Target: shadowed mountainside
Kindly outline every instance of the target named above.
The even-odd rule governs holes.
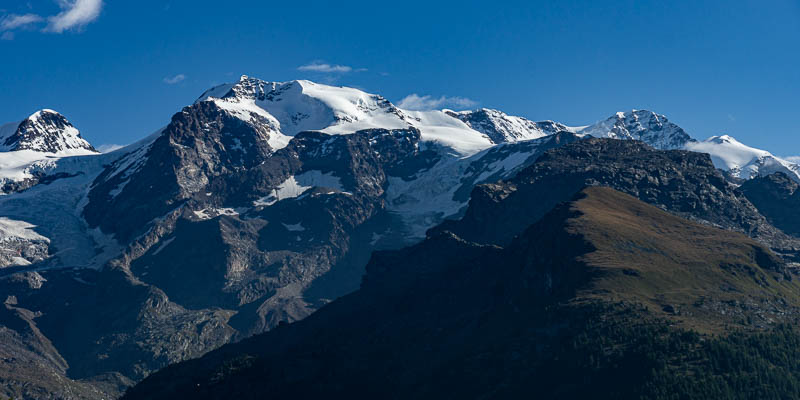
[[[784,173],[777,173],[752,179],[743,183],[740,188],[747,198],[753,203],[760,213],[764,215],[770,223],[787,233],[795,236],[800,235],[800,213],[796,212],[800,209],[800,194],[797,190],[800,185]]]

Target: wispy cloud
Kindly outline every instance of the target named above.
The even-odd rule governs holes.
[[[30,28],[34,25],[46,22],[46,24],[41,31],[51,33],[61,33],[72,30],[79,30],[99,17],[104,4],[104,0],[56,0],[61,9],[60,13],[45,18],[37,14],[32,13],[24,14],[8,14],[0,18],[0,39],[5,40],[13,40],[15,36],[14,30]],[[0,10],[1,13],[6,10]]]
[[[48,32],[61,33],[68,30],[79,29],[96,20],[99,16],[103,6],[103,0],[57,0],[63,11],[58,14],[48,18],[48,24],[43,31]]]
[[[786,157],[782,157],[786,160],[793,163],[800,164],[800,156],[788,156]]]
[[[41,16],[34,14],[26,14],[22,15],[10,14],[0,19],[0,31],[8,31],[13,30],[24,27],[43,21],[43,19]]]
[[[163,82],[167,84],[172,85],[179,83],[185,80],[186,76],[183,74],[179,74],[172,77],[167,77],[163,79]]]
[[[342,65],[332,65],[327,63],[313,62],[308,64],[300,66],[297,69],[300,71],[307,71],[325,73],[345,73],[353,71],[353,67]],[[359,71],[363,69],[359,69]]]
[[[445,107],[466,108],[470,108],[476,106],[477,102],[468,98],[462,97],[456,97],[442,96],[437,98],[429,95],[420,96],[415,93],[407,96],[401,100],[398,104],[399,107],[409,110],[427,110],[440,109]]]

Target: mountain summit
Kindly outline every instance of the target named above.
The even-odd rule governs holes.
[[[13,130],[14,125],[10,124],[0,127],[0,150],[7,151],[29,150],[50,153],[62,153],[72,150],[87,150],[91,152],[98,152],[91,144],[81,137],[80,132],[61,114],[52,110],[44,109],[34,113],[19,123]]]
[[[664,150],[684,148],[687,144],[695,141],[679,126],[671,122],[664,116],[648,110],[633,110],[629,112],[619,112],[605,120],[583,129],[581,133],[596,137],[629,140],[641,140],[658,149]]]

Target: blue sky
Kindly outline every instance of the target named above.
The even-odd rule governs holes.
[[[585,125],[631,108],[650,109],[666,115],[699,139],[725,132],[746,143],[782,155],[800,154],[800,100],[800,1],[567,1],[425,2],[207,1],[0,0],[0,122],[19,120],[40,108],[53,108],[65,114],[93,144],[130,143],[168,123],[170,116],[214,84],[236,80],[241,73],[276,81],[302,79],[358,87],[398,102],[410,95],[417,95],[417,106],[486,106],[536,120],[551,119],[573,125]]]

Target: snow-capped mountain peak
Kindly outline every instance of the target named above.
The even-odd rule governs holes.
[[[728,172],[731,176],[742,179],[749,179],[782,171],[796,180],[800,180],[800,166],[777,157],[767,151],[753,148],[743,144],[729,135],[711,136],[702,142],[695,142],[687,143],[686,149],[691,151],[708,153],[717,168]]]
[[[0,150],[7,151],[27,150],[47,153],[62,154],[77,150],[92,152],[97,152],[93,146],[81,137],[80,132],[61,114],[52,110],[44,109],[34,113],[24,120],[17,124],[7,124],[0,128]]]
[[[215,87],[204,93],[197,102],[210,101],[231,114],[247,122],[258,120],[271,126],[270,144],[273,149],[283,148],[293,136],[302,131],[319,131],[330,134],[350,134],[360,130],[377,128],[390,129],[405,129],[412,127],[419,129],[425,142],[435,142],[451,149],[460,156],[468,156],[493,145],[490,139],[458,119],[447,115],[442,111],[414,111],[402,110],[380,95],[371,94],[355,88],[329,86],[304,80],[284,82],[268,82],[243,75],[239,82]]]
[[[464,122],[473,129],[486,135],[495,143],[513,142],[538,138],[554,134],[560,131],[575,131],[575,129],[562,124],[551,121],[535,122],[521,117],[511,116],[501,111],[487,108],[482,108],[474,111],[461,111],[443,110],[447,114]]]
[[[778,172],[786,173],[796,181],[800,181],[800,165],[779,158],[766,151],[746,146],[734,138],[725,134],[711,137],[703,141],[697,141],[677,125],[669,121],[665,116],[646,110],[633,110],[629,112],[617,112],[612,117],[580,130],[580,134],[598,137],[632,140],[640,140],[658,149],[666,150],[677,149],[705,153],[710,155],[715,166],[733,178],[745,180]]]
[[[217,86],[204,93],[198,101],[212,101],[228,111],[241,115],[255,112],[274,120],[282,134],[292,136],[303,130],[326,130],[332,133],[350,133],[361,128],[351,126],[378,117],[389,117],[389,121],[374,121],[394,123],[392,128],[402,128],[408,126],[399,110],[381,96],[366,93],[357,89],[324,85],[304,80],[297,80],[285,82],[269,82],[243,75],[237,83]],[[375,122],[368,127],[378,127]],[[338,131],[333,126],[342,126]]]
[[[581,130],[581,133],[596,137],[602,137],[619,139],[640,140],[645,142],[658,149],[681,149],[694,140],[679,126],[671,122],[664,116],[648,110],[632,110],[628,112],[618,112],[613,116]]]
[[[706,142],[714,143],[719,144],[726,144],[743,145],[743,144],[734,138],[728,135],[720,135],[718,136],[713,136],[706,139]]]

